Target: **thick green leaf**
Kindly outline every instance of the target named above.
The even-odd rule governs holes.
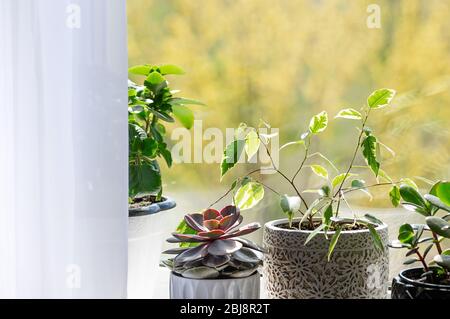
[[[151,138],[146,138],[148,139],[143,140],[142,147],[142,154],[147,157],[152,158],[156,157],[156,156],[158,149],[158,144],[155,140]]]
[[[394,97],[396,93],[396,91],[395,90],[383,88],[375,91],[368,97],[368,106],[373,109],[376,109],[388,106]]]
[[[450,206],[448,206],[441,201],[440,198],[437,197],[429,194],[425,194],[427,195],[424,195],[425,199],[438,209],[440,209],[450,212]]]
[[[426,218],[426,222],[428,226],[432,231],[440,236],[447,238],[450,238],[450,223],[443,219],[438,217],[432,216]]]
[[[261,142],[259,138],[257,133],[253,130],[251,130],[247,135],[245,138],[245,151],[249,159],[250,159],[258,152],[260,145]]]
[[[435,256],[433,260],[440,266],[445,268],[448,270],[450,270],[450,256],[448,255],[443,254]]]
[[[133,74],[139,75],[143,75],[148,76],[152,68],[150,65],[138,65],[136,66],[130,67],[128,71]]]
[[[328,261],[332,260],[331,259],[332,254],[335,248],[341,233],[342,229],[343,228],[339,228],[341,227],[337,228],[332,237],[331,240],[328,252]]]
[[[420,207],[425,208],[426,208],[426,204],[424,199],[420,193],[414,188],[408,185],[404,184],[403,183],[400,187],[399,191],[402,198],[405,202],[414,204]]]
[[[351,108],[347,108],[342,110],[337,114],[335,118],[342,118],[356,120],[361,120],[362,118],[362,116],[360,112]]]
[[[153,194],[159,192],[161,189],[161,176],[159,166],[155,160],[150,162],[132,163],[129,164],[129,193],[131,197],[143,193],[148,193]]]
[[[312,170],[316,175],[325,179],[328,179],[328,172],[323,166],[319,165],[311,165],[311,168]]]
[[[194,123],[194,113],[187,107],[183,105],[179,104],[175,104],[173,105],[172,106],[173,114],[182,124],[186,129],[191,129]]]
[[[324,111],[316,115],[311,119],[309,129],[312,134],[317,134],[322,132],[327,128],[328,122],[328,116],[327,112]]]
[[[259,203],[264,197],[264,186],[256,182],[249,182],[240,187],[236,192],[234,198],[235,205],[242,210],[250,209]]]
[[[436,190],[436,196],[445,204],[450,206],[450,182],[448,182],[444,181],[439,183]]]
[[[416,190],[417,192],[419,189],[417,185],[412,179],[408,178],[403,178],[400,180],[401,184],[405,184],[410,186]]]
[[[415,234],[414,231],[413,227],[409,224],[404,224],[399,228],[399,232],[398,239],[402,244],[411,244],[414,239]]]
[[[396,185],[394,185],[391,189],[389,193],[389,196],[392,203],[394,207],[398,207],[400,203],[401,198],[400,191],[399,187]]]
[[[346,174],[347,173],[343,173],[338,175],[333,178],[332,183],[333,188],[334,188],[339,185],[344,181],[344,179],[354,176],[357,176],[357,174],[350,173]]]
[[[379,171],[380,167],[380,163],[377,160],[377,140],[373,135],[369,135],[364,139],[362,143],[363,155],[365,158],[368,164],[376,176],[378,176]]]
[[[221,164],[221,177],[223,178],[224,175],[232,168],[233,168],[240,158],[244,149],[245,143],[245,141],[241,140],[235,140],[227,146],[224,152]]]
[[[185,72],[182,68],[175,65],[167,64],[168,65],[163,65],[159,67],[160,72],[164,75],[172,74],[173,75],[181,75],[185,74]]]

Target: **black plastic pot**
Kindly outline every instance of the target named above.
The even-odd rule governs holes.
[[[129,217],[136,217],[150,215],[154,214],[174,208],[176,205],[175,201],[170,198],[163,198],[163,201],[158,203],[154,203],[148,206],[143,207],[136,209],[129,209]]]
[[[441,299],[450,300],[450,285],[443,285],[420,282],[416,281],[423,272],[423,268],[413,268],[411,269],[403,270],[398,276],[393,279],[391,298],[394,299]]]

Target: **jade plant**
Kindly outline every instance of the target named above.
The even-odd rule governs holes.
[[[345,219],[339,215],[344,205],[350,207],[347,195],[355,191],[361,191],[371,198],[370,189],[377,186],[390,185],[397,186],[381,167],[380,148],[392,153],[391,149],[384,144],[376,137],[374,132],[368,125],[369,116],[380,109],[390,106],[396,92],[390,89],[379,89],[372,93],[359,111],[349,107],[338,112],[335,118],[353,121],[357,123],[357,135],[354,150],[350,157],[348,166],[342,171],[322,153],[312,150],[312,145],[321,133],[325,131],[329,122],[328,112],[324,111],[312,117],[307,131],[297,139],[282,146],[279,151],[283,151],[286,147],[302,146],[304,151],[303,155],[298,161],[298,166],[294,174],[290,176],[277,167],[269,149],[270,141],[273,135],[260,134],[260,128],[270,129],[270,125],[263,121],[256,128],[241,124],[237,131],[235,140],[226,147],[221,167],[221,174],[222,178],[233,168],[244,153],[250,158],[260,150],[267,154],[272,164],[271,170],[275,172],[288,186],[292,190],[292,194],[282,194],[264,182],[255,175],[262,173],[263,168],[253,170],[234,181],[230,189],[223,197],[233,192],[233,202],[242,209],[247,209],[253,207],[264,198],[264,190],[268,189],[278,196],[281,210],[287,215],[288,221],[286,228],[312,231],[305,244],[318,235],[323,233],[326,237],[331,236],[328,258],[330,258],[342,231],[348,230],[365,229],[369,230],[377,247],[381,250],[385,248],[375,228],[383,222],[368,214]],[[298,178],[306,169],[311,170],[322,183],[317,189],[301,189],[296,182]],[[374,177],[374,182],[369,184],[358,176],[363,170],[370,170]],[[307,201],[306,193],[311,193],[315,195],[313,200]]]
[[[402,225],[399,229],[398,239],[390,243],[390,247],[395,248],[402,248],[407,250],[406,256],[405,265],[420,263],[423,269],[423,273],[418,280],[441,284],[450,285],[450,249],[443,249],[444,241],[449,241],[450,237],[450,182],[443,181],[439,181],[432,186],[428,194],[422,195],[418,192],[417,188],[410,185],[401,185],[398,190],[398,202],[402,200],[401,205],[408,210],[415,212],[425,217],[425,224],[414,225],[408,224]],[[434,246],[438,254],[429,262],[428,255]]]
[[[148,202],[148,195],[154,201],[161,201],[163,188],[160,167],[158,160],[163,158],[169,168],[172,164],[172,157],[165,139],[166,130],[165,123],[174,123],[176,118],[185,128],[189,129],[193,126],[194,114],[186,105],[203,105],[199,101],[174,96],[178,91],[171,89],[166,78],[167,75],[180,75],[185,73],[180,67],[172,65],[153,66],[149,65],[138,65],[130,68],[128,73],[145,78],[141,86],[132,81],[128,80],[128,112],[129,134],[129,195],[131,204],[144,201]]]
[[[185,223],[195,232],[190,234],[174,233],[167,241],[171,243],[190,243],[187,247],[179,247],[167,250],[162,254],[171,254],[176,256],[163,261],[164,265],[168,267],[175,273],[186,278],[199,279],[224,278],[237,278],[250,276],[257,271],[262,262],[263,257],[262,248],[250,241],[239,237],[254,232],[260,228],[259,223],[252,223],[239,228],[243,218],[238,208],[234,206],[228,206],[219,211],[210,208],[201,213],[187,214],[184,218]]]

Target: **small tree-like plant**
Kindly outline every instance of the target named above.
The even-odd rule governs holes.
[[[343,204],[350,207],[347,198],[348,194],[355,191],[361,191],[371,197],[369,190],[373,187],[385,185],[392,185],[391,193],[398,191],[398,185],[381,169],[379,149],[384,148],[392,153],[391,149],[377,139],[372,129],[368,128],[368,121],[371,113],[390,105],[396,91],[389,89],[378,89],[367,98],[367,103],[359,110],[348,108],[341,110],[335,117],[339,119],[346,119],[359,123],[355,147],[347,167],[342,172],[326,156],[319,152],[311,152],[311,146],[315,139],[327,128],[329,121],[328,114],[324,111],[316,115],[311,119],[308,129],[299,139],[283,145],[280,150],[296,145],[304,147],[304,155],[298,162],[298,167],[293,175],[289,176],[276,166],[268,146],[272,135],[264,135],[259,133],[259,128],[266,127],[270,129],[270,125],[263,121],[258,128],[249,127],[244,123],[239,127],[236,139],[226,147],[221,167],[221,176],[226,175],[237,163],[244,151],[250,159],[262,147],[272,162],[272,168],[287,184],[292,190],[292,194],[282,194],[260,180],[254,175],[261,173],[262,169],[256,169],[235,180],[230,189],[224,196],[232,192],[235,205],[243,209],[251,208],[264,198],[264,189],[270,190],[279,196],[281,210],[287,215],[288,223],[286,227],[312,231],[305,244],[321,233],[333,232],[329,248],[328,258],[330,258],[342,231],[365,228],[369,230],[378,249],[384,249],[382,242],[375,228],[382,222],[368,214],[361,217],[343,218],[339,215]],[[318,189],[300,189],[296,182],[299,176],[307,167],[325,183]],[[369,185],[363,180],[359,178],[357,171],[367,169],[372,170],[375,182]],[[316,193],[315,199],[310,202],[305,198],[305,193]],[[365,164],[358,164],[358,153],[365,160]],[[294,223],[294,216],[300,216],[299,222]],[[315,162],[320,159],[322,163]]]
[[[172,164],[172,157],[165,139],[166,129],[164,124],[174,122],[176,118],[185,128],[189,129],[193,126],[194,114],[186,105],[203,105],[199,101],[174,96],[178,92],[171,89],[165,77],[169,75],[180,75],[185,73],[182,69],[173,65],[154,66],[150,65],[140,65],[129,68],[129,73],[144,77],[143,85],[139,85],[129,80],[128,85],[129,161],[129,196],[131,202],[145,202],[160,201],[163,191],[160,166],[157,160],[162,157],[170,168]],[[141,195],[155,195],[149,198]]]

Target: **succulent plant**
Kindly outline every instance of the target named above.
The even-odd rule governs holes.
[[[245,226],[239,227],[243,220],[240,210],[234,206],[227,206],[220,211],[213,209],[208,209],[201,213],[187,214],[184,218],[185,223],[193,230],[193,234],[174,233],[167,241],[171,243],[189,243],[195,247],[179,247],[167,250],[162,254],[171,254],[177,256],[163,261],[164,265],[170,268],[174,272],[184,277],[196,279],[227,278],[235,278],[246,277],[256,272],[262,263],[263,257],[263,249],[254,243],[238,236],[250,234],[261,227],[259,223],[252,223]]]

